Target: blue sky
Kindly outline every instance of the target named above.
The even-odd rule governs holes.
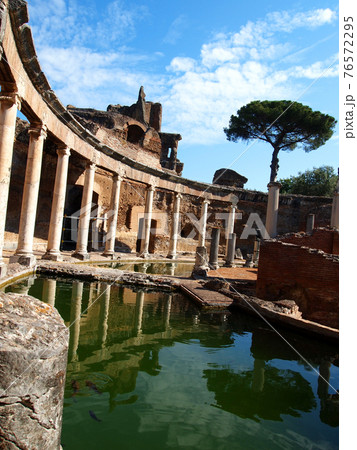
[[[144,86],[147,100],[163,103],[163,118],[162,131],[180,133],[183,138],[179,145],[179,157],[185,164],[183,177],[211,183],[215,170],[225,167],[235,170],[248,178],[247,188],[265,191],[270,175],[271,147],[262,142],[249,146],[244,143],[231,143],[226,140],[223,128],[240,107],[253,100],[295,100],[338,119],[338,1],[265,1],[257,0],[253,3],[239,0],[150,0],[146,1],[120,0],[107,1],[89,0],[29,0],[30,22],[40,63],[51,85],[63,103],[105,110],[108,104],[130,105],[136,101],[140,85]],[[308,154],[298,149],[290,153],[281,152],[278,179],[326,164],[338,168],[338,126],[335,134],[326,145]]]

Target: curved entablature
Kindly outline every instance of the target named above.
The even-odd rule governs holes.
[[[3,61],[1,65],[7,64],[13,79],[9,80],[1,80],[2,85],[9,81],[15,83],[17,91],[22,101],[22,111],[30,122],[42,122],[46,124],[49,133],[56,141],[60,142],[90,161],[97,159],[97,165],[113,172],[119,172],[119,167],[124,164],[126,176],[132,179],[141,179],[146,184],[149,178],[156,177],[155,183],[165,189],[195,195],[199,195],[205,192],[211,197],[222,200],[226,196],[228,201],[231,194],[238,190],[192,181],[134,160],[103,143],[84,127],[76,119],[59,100],[52,89],[40,65],[37,57],[30,27],[28,23],[29,19],[27,4],[24,0],[9,0],[3,3],[7,8],[9,15],[3,35],[2,47],[3,51]],[[2,29],[5,21],[5,16],[2,21]],[[2,15],[6,14],[5,7]]]

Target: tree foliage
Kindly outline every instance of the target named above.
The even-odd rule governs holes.
[[[285,193],[318,196],[332,196],[336,188],[338,180],[338,175],[335,174],[333,166],[322,166],[311,170],[307,170],[303,173],[299,172],[297,176],[292,176],[288,178],[279,180],[282,186],[280,192]]]
[[[300,103],[284,100],[278,101],[254,101],[242,107],[237,111],[237,115],[232,115],[228,127],[223,129],[226,135],[228,140],[236,142],[239,140],[248,141],[258,139],[269,143],[273,148],[270,182],[276,181],[278,169],[278,154],[280,150],[287,151],[291,151],[300,146],[305,152],[309,152],[318,148],[324,144],[332,135],[336,120],[332,117],[318,111],[314,111],[309,107]]]

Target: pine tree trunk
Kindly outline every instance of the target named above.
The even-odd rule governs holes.
[[[272,159],[270,167],[271,169],[270,182],[275,182],[276,180],[279,167],[278,161],[279,163],[278,154],[280,149],[278,148],[274,148]]]

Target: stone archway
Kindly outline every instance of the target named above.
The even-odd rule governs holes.
[[[78,221],[74,218],[78,215],[81,208],[81,204],[83,191],[83,185],[68,185],[64,213],[63,228],[61,250],[71,250],[71,251],[76,249],[76,242],[72,239],[73,237],[72,232],[73,226],[78,226]],[[95,210],[98,206],[99,194],[94,191],[93,190],[92,205],[93,203],[92,210]],[[92,233],[90,228],[89,235],[88,246],[91,247]]]

